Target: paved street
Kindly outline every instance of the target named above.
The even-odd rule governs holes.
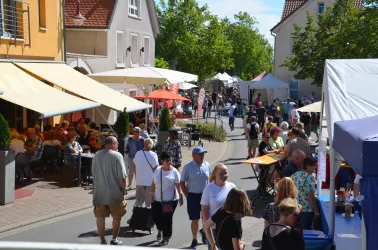
[[[98,244],[99,242],[96,231],[95,221],[91,207],[83,210],[19,228],[1,233],[0,240],[5,241],[57,242],[62,243],[79,243]],[[246,146],[246,140],[241,135],[242,131],[241,126],[242,122],[241,119],[236,119],[236,128],[235,133],[230,135],[226,119],[224,123],[228,133],[228,140],[227,149],[222,152],[221,147],[217,147],[214,142],[209,143],[205,141],[205,147],[209,152],[208,158],[216,159],[217,155],[222,156],[221,162],[227,165],[229,169],[229,181],[234,182],[237,186],[246,190],[250,197],[258,184],[252,177],[251,165],[240,165],[239,162],[245,158],[247,153]],[[191,241],[190,224],[186,211],[186,205],[176,210],[174,217],[174,228],[173,237],[168,246],[171,248],[185,248],[189,246]],[[134,201],[133,194],[128,194],[128,212],[122,223],[120,237],[125,245],[134,246],[152,246],[156,245],[156,232],[149,236],[147,232],[137,232],[134,235],[127,226],[126,221],[130,216]],[[244,227],[243,239],[247,244],[247,249],[252,249],[251,245],[253,241],[261,239],[263,221],[250,216],[243,219],[243,229]],[[111,219],[107,220],[107,233],[109,239],[111,236]],[[185,147],[183,150],[188,151]],[[206,249],[203,245],[201,248]]]

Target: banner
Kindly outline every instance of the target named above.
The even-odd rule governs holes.
[[[202,110],[203,103],[205,96],[205,92],[204,88],[201,88],[198,96],[198,105],[197,120],[199,120],[200,114]]]
[[[180,85],[179,83],[175,84],[170,84],[170,92],[175,93],[173,94],[178,94],[178,92]],[[168,102],[168,107],[171,108],[173,104],[173,101],[171,100],[169,101]]]
[[[319,139],[318,150],[318,165],[317,180],[318,178],[317,188],[318,194],[320,194],[322,183],[322,182],[326,182],[326,168],[327,148],[327,139],[325,138],[321,138]]]

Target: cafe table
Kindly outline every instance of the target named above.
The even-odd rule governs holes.
[[[84,158],[86,158],[92,160],[94,158],[95,154],[93,153],[81,153],[77,154],[71,154],[78,157],[78,186],[82,185],[81,184],[81,169],[82,163],[81,159]]]

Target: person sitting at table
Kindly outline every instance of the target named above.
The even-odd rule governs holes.
[[[150,138],[150,137],[146,129],[146,127],[145,123],[142,123],[141,125],[140,123],[141,135],[143,138],[144,139]]]
[[[76,154],[84,152],[80,144],[76,141],[77,137],[77,132],[73,130],[72,130],[68,132],[67,137],[66,152],[69,153]]]
[[[9,149],[15,151],[15,155],[16,157],[18,153],[24,153],[25,151],[25,144],[23,140],[18,139],[19,135],[17,131],[13,130],[11,132],[11,140],[9,145]]]
[[[261,250],[300,250],[304,250],[306,249],[303,235],[296,230],[292,230],[297,226],[298,222],[299,215],[301,211],[301,207],[295,199],[287,198],[282,200],[278,206],[279,210],[279,215],[280,219],[277,223],[273,223],[268,226],[264,229],[263,235],[262,246]]]
[[[93,131],[92,133],[91,131],[88,142],[88,146],[90,147],[90,151],[94,153],[101,149],[101,143],[99,139],[99,133],[97,131]]]
[[[178,132],[175,130],[170,130],[168,134],[168,138],[169,137],[165,145],[164,144],[163,152],[169,152],[172,156],[172,166],[178,169],[181,167],[182,159],[182,150],[180,141],[178,139]]]
[[[70,125],[68,121],[63,121],[60,128],[61,132],[66,135],[68,134],[68,130],[69,126]]]
[[[27,139],[25,143],[25,148],[26,152],[33,152],[33,155],[31,159],[31,164],[32,168],[37,168],[39,163],[39,161],[42,155],[43,149],[43,142],[41,138],[36,135],[36,130],[33,128],[27,128]]]
[[[279,128],[281,127],[275,126],[277,127],[273,127],[270,131],[271,138],[269,140],[269,144],[271,145],[272,149],[277,150],[281,150],[283,149],[285,145],[283,140],[280,136],[281,129]]]
[[[318,219],[320,215],[317,204],[317,200],[315,195],[316,189],[316,182],[315,178],[313,174],[317,166],[317,161],[313,158],[308,157],[303,161],[303,165],[301,170],[293,174],[291,177],[298,191],[297,195],[297,199],[302,208],[300,215],[302,225],[303,229],[312,230],[312,224],[314,219]]]
[[[40,126],[36,124],[34,127],[35,131],[36,131],[36,135],[42,139],[42,142],[44,140],[44,136],[42,132],[41,131],[41,127]]]
[[[285,168],[283,172],[283,176],[286,177],[290,177],[295,173],[301,170],[302,166],[303,166],[303,162],[306,157],[305,153],[303,151],[299,150],[295,150],[290,158],[290,162],[289,163]]]
[[[285,157],[289,158],[295,150],[299,149],[305,153],[307,157],[310,157],[311,156],[311,152],[309,143],[307,141],[300,137],[300,130],[297,128],[293,128],[290,133],[291,134],[290,139],[291,139],[287,144],[286,148],[285,149]]]
[[[262,156],[267,155],[265,154],[270,154],[280,152],[277,150],[273,149],[269,142],[271,135],[269,133],[265,132],[264,134],[263,132],[263,140],[260,142],[259,147],[259,155]]]
[[[44,131],[42,133],[45,141],[46,139],[47,138],[49,133],[51,132],[49,131],[53,131],[53,129],[52,125],[47,125],[44,127]]]
[[[52,129],[47,135],[45,138],[46,139],[43,143],[44,146],[58,146],[60,150],[63,150],[64,148],[61,144],[61,142],[55,138],[57,138],[57,135]]]

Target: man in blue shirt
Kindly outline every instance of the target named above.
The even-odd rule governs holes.
[[[283,120],[287,122],[288,122],[289,116],[289,112],[291,108],[291,103],[290,105],[291,100],[289,97],[286,102],[283,102],[284,110],[284,115]]]
[[[211,173],[211,167],[209,163],[204,160],[204,154],[208,152],[203,149],[204,148],[198,146],[193,149],[192,154],[194,160],[184,166],[181,174],[181,178],[180,185],[183,192],[187,199],[187,209],[189,218],[192,222],[191,223],[192,236],[193,238],[191,246],[192,249],[196,249],[198,247],[197,234],[199,226],[199,220],[201,216],[201,206],[200,202],[202,197],[202,193],[205,187],[208,183],[209,177]],[[202,228],[200,231],[202,235],[202,240],[204,244],[207,244],[206,236]]]

